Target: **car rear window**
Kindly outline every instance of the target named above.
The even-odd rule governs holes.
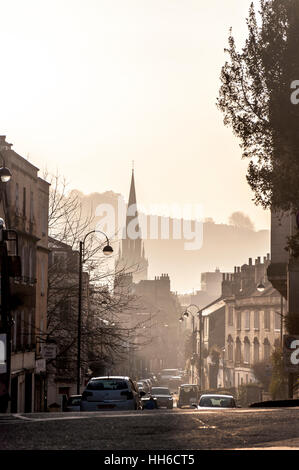
[[[98,380],[93,380],[88,383],[87,388],[89,390],[123,390],[128,389],[128,385],[126,381],[119,379],[102,379]]]
[[[202,397],[200,400],[199,406],[212,407],[235,407],[235,403],[233,398],[227,397],[208,396],[210,397]]]
[[[181,387],[181,392],[185,392],[188,393],[192,392],[193,393],[197,393],[197,389],[192,386],[184,386],[186,387]]]
[[[73,406],[80,405],[81,399],[82,398],[75,397],[73,398],[69,398],[67,402],[67,406]]]
[[[158,388],[154,387],[153,389],[152,387],[152,394],[171,395],[170,394],[170,393],[169,389],[165,388]]]

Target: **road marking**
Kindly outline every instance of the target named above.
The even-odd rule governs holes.
[[[99,411],[91,412],[82,412],[82,414],[73,416],[68,413],[62,413],[58,416],[49,417],[48,413],[46,417],[34,417],[34,413],[32,417],[27,416],[17,413],[9,415],[4,415],[6,416],[5,421],[0,417],[0,423],[11,424],[19,422],[17,421],[34,422],[43,422],[48,421],[67,420],[90,419],[94,418],[99,419],[107,417],[117,418],[122,417],[126,417],[147,416],[152,414],[152,412],[156,413],[160,415],[167,415],[173,411],[169,410],[156,410],[158,411],[153,410],[149,411],[142,411],[138,412],[134,411],[130,412],[108,412]],[[182,414],[186,414],[189,412],[183,412]]]

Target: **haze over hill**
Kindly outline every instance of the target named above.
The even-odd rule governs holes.
[[[172,239],[172,229],[174,219],[169,219],[170,231],[170,239],[162,239],[159,232],[157,239],[151,239],[143,234],[145,254],[149,262],[149,278],[153,278],[162,273],[169,273],[172,291],[183,292],[200,289],[200,276],[202,272],[213,271],[218,268],[223,272],[234,272],[234,266],[240,266],[248,262],[249,257],[254,259],[259,256],[264,257],[270,250],[270,239],[268,230],[255,231],[253,225],[249,223],[244,226],[238,226],[236,221],[243,218],[238,216],[230,218],[230,224],[217,224],[211,219],[205,219],[202,229],[203,241],[200,249],[187,251],[184,246],[186,239]],[[87,195],[75,190],[82,203],[83,214],[91,214],[95,216],[92,226],[93,229],[102,218],[95,215],[99,205],[105,204],[114,208],[116,224],[118,219],[120,203],[126,207],[122,196],[112,191],[102,193],[94,193]],[[158,225],[163,224],[164,217],[157,216]],[[119,245],[117,241],[113,244],[117,253]],[[120,234],[122,227],[117,227],[115,232]],[[143,214],[139,214],[141,219]]]

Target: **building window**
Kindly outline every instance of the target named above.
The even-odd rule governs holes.
[[[229,361],[233,361],[233,340],[231,336],[232,335],[229,335],[228,340],[228,359]]]
[[[12,338],[13,336],[13,350],[15,351],[17,348],[17,338],[18,320],[18,312],[15,312],[14,317],[13,333]]]
[[[23,348],[24,342],[24,311],[22,311],[21,314],[20,332],[20,344],[21,348]]]
[[[248,364],[250,364],[250,343],[248,337],[245,337],[244,342],[244,362]]]
[[[32,223],[34,219],[34,204],[33,193],[31,190],[30,195],[30,222]]]
[[[203,321],[204,337],[207,338],[208,334],[208,317],[203,317],[202,321]]]
[[[274,315],[275,326],[275,330],[276,330],[280,331],[281,327],[281,317],[280,313],[275,312]]]
[[[45,319],[41,318],[40,323],[40,335],[42,338],[45,333],[44,330],[44,320]]]
[[[254,338],[254,363],[260,362],[259,361],[259,354],[260,346],[259,342],[257,338]]]
[[[30,312],[28,316],[28,331],[27,340],[27,344],[30,348],[32,340],[32,313]]]
[[[67,253],[62,251],[52,252],[52,261],[56,271],[60,271],[65,272],[67,269],[67,261],[68,261],[67,257]]]
[[[29,278],[32,279],[33,277],[33,261],[32,256],[33,258],[33,251],[31,246],[29,249]]]
[[[71,299],[63,299],[60,308],[60,320],[64,322],[68,322],[70,321],[72,302],[71,304]]]
[[[235,355],[236,359],[236,363],[240,363],[241,361],[241,342],[239,338],[237,338],[236,341],[236,353]]]
[[[24,278],[25,274],[25,247],[23,244],[21,251],[21,267],[22,275]]]
[[[246,311],[245,314],[245,330],[250,330],[250,311]]]
[[[23,215],[25,218],[26,214],[26,189],[24,186],[23,191]]]
[[[15,192],[15,210],[16,214],[19,214],[19,209],[20,211],[19,204],[19,185],[20,184],[16,183]]]
[[[229,307],[228,310],[228,324],[229,326],[233,326],[233,319],[234,311],[233,307]]]
[[[241,330],[241,311],[238,311],[236,315],[237,319],[237,330]]]
[[[268,310],[267,309],[264,313],[264,329],[269,331],[270,329],[270,311]]]
[[[42,209],[41,217],[42,225],[42,235],[45,236],[47,232],[48,226],[48,215],[47,210],[44,206]]]
[[[259,311],[255,311],[254,314],[254,328],[255,330],[259,330],[260,328],[260,318]]]
[[[45,267],[44,260],[41,260],[41,266],[40,264],[41,268],[41,295],[44,296],[45,294]]]
[[[269,361],[270,359],[270,343],[268,339],[266,338],[264,341],[264,359],[265,361]]]

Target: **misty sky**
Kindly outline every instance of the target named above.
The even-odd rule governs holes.
[[[215,105],[220,83],[219,76],[225,57],[223,50],[226,45],[230,25],[240,45],[246,34],[246,18],[250,0],[27,0],[0,0],[1,14],[0,38],[1,44],[1,87],[0,134],[5,134],[16,150],[42,169],[46,167],[51,171],[59,170],[70,181],[70,186],[86,193],[112,190],[128,196],[131,166],[134,159],[138,202],[147,207],[155,203],[170,204],[203,203],[204,217],[213,217],[218,223],[226,223],[231,212],[242,210],[252,218],[257,228],[269,228],[269,215],[253,205],[251,193],[245,179],[247,161],[241,161],[241,150],[231,130],[223,126],[223,117]]]

